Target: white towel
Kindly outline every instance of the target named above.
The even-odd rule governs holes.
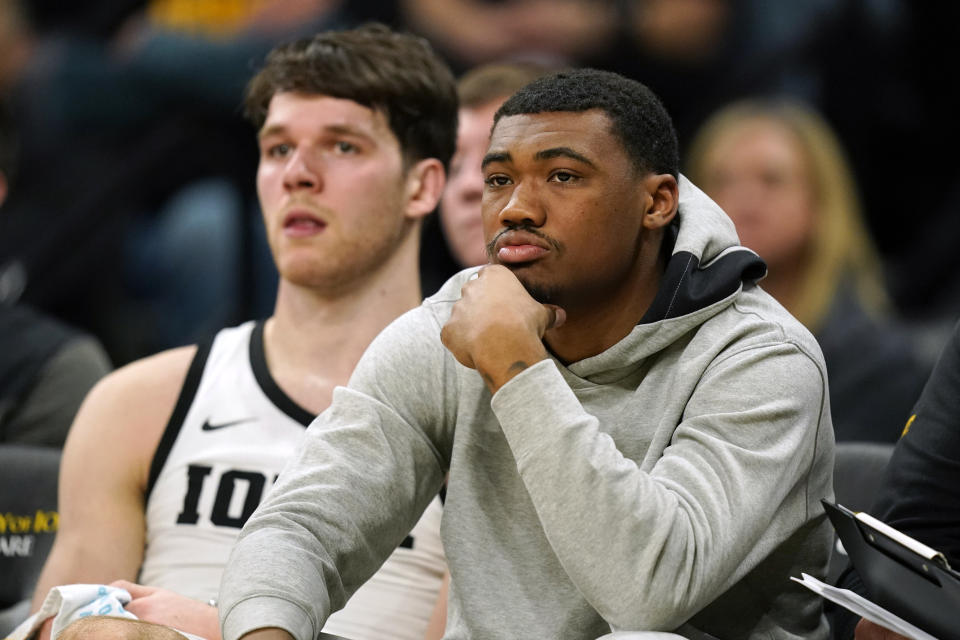
[[[125,610],[122,606],[132,601],[129,592],[124,589],[104,585],[88,584],[71,584],[52,588],[46,597],[39,611],[32,615],[7,636],[4,640],[27,640],[39,629],[48,618],[54,617],[51,637],[55,638],[64,628],[77,619],[95,615],[104,615],[134,619],[138,619],[135,615]],[[178,631],[191,640],[205,640],[198,636]]]

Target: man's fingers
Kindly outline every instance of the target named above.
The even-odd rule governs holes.
[[[543,304],[544,308],[548,311],[548,320],[546,330],[558,328],[562,326],[565,322],[566,316],[565,310],[560,307],[555,305]]]
[[[856,628],[855,633],[856,640],[908,640],[905,637],[884,627],[876,624],[866,619],[861,619]]]
[[[152,592],[152,589],[126,580],[121,579],[113,582],[108,586],[124,589],[130,593],[131,597],[135,599],[141,597],[148,595]]]

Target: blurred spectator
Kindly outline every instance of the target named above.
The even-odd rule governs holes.
[[[619,13],[616,32],[609,42],[585,59],[586,64],[610,69],[642,81],[658,94],[674,119],[682,150],[697,125],[713,110],[736,96],[777,86],[767,69],[755,68],[756,41],[751,37],[752,29],[745,3],[737,0],[626,0],[618,4]]]
[[[457,148],[451,162],[447,182],[441,202],[439,220],[433,219],[425,229],[421,261],[423,292],[428,295],[434,292],[453,274],[463,268],[485,264],[487,257],[481,222],[480,199],[484,185],[480,165],[487,148],[494,115],[504,101],[517,90],[546,72],[547,67],[531,63],[493,63],[475,68],[463,75],[458,83],[459,102]]]
[[[757,251],[769,265],[769,275],[761,285],[814,333],[822,347],[828,370],[832,411],[837,440],[895,441],[927,375],[915,357],[907,337],[890,322],[880,263],[863,221],[852,175],[836,138],[819,115],[795,102],[748,101],[731,105],[710,118],[692,143],[688,163],[690,175],[733,219],[743,244]]]
[[[102,347],[97,340],[27,306],[0,304],[0,387],[0,443],[16,443],[47,446],[59,448],[63,446],[69,427],[83,399],[96,382],[110,371],[110,363]]]
[[[960,57],[960,40],[956,36],[956,26],[960,20],[960,3],[906,2],[902,0],[844,0],[835,19],[822,26],[820,38],[811,47],[820,78],[816,99],[822,111],[840,132],[862,185],[867,221],[889,268],[889,284],[898,307],[913,324],[932,337],[925,345],[925,354],[932,362],[943,346],[960,311],[960,215],[960,164],[953,160],[960,141],[960,128],[956,116],[960,108],[960,95],[943,89],[943,75]],[[904,224],[904,213],[908,213],[910,224]]]
[[[16,289],[0,289],[0,443],[17,443],[58,447],[63,445],[68,429],[81,402],[94,383],[110,370],[110,364],[101,346],[96,340],[73,329],[24,305],[15,303]],[[6,110],[0,102],[0,212],[14,176],[16,145]]]
[[[606,47],[616,29],[616,1],[606,0],[400,0],[401,18],[408,27],[424,35],[446,54],[455,70],[463,70],[480,64],[507,59],[531,61],[554,65],[574,62]]]

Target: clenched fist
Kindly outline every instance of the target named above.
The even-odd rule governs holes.
[[[480,270],[475,278],[470,280],[463,286],[461,299],[454,305],[451,316],[441,332],[441,341],[460,363],[479,372],[492,393],[529,366],[549,356],[541,340],[547,330],[560,327],[565,319],[565,312],[559,307],[541,304],[532,298],[514,274],[502,265],[488,265]]]

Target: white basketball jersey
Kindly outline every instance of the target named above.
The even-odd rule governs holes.
[[[211,345],[200,345],[187,374],[178,402],[152,462],[147,490],[145,555],[139,578],[142,584],[165,588],[204,602],[217,597],[222,572],[239,531],[297,448],[306,427],[315,417],[290,399],[278,386],[267,369],[263,346],[263,324],[251,322],[219,332]],[[344,609],[331,616],[323,630],[357,640],[391,638],[422,639],[436,600],[446,566],[439,535],[441,507],[439,498],[434,500],[401,546],[388,559],[378,572],[354,594]]]

